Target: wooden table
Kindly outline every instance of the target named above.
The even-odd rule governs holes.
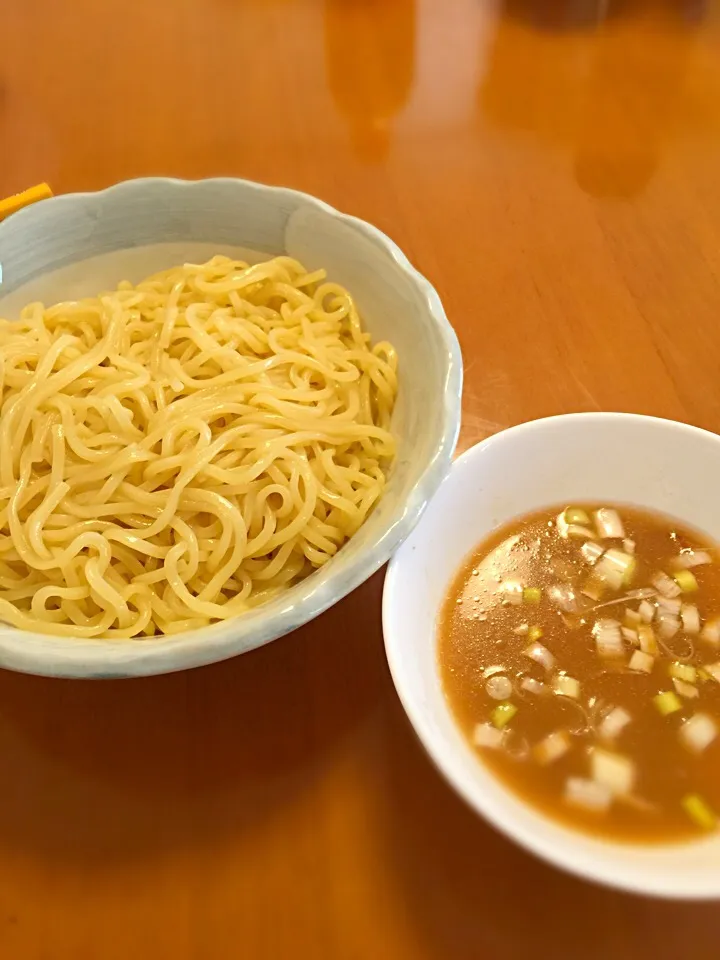
[[[462,342],[467,376],[462,447],[523,419],[576,410],[632,410],[720,429],[720,16],[698,2],[612,2],[606,12],[574,0],[496,4],[479,0],[102,0],[27,0],[4,4],[0,25],[0,196],[47,179],[57,192],[92,189],[142,174],[169,174],[191,178],[230,174],[302,188],[387,230],[437,286]],[[469,812],[439,778],[413,737],[390,683],[381,643],[380,575],[314,624],[253,654],[195,672],[131,682],[79,684],[0,673],[0,956],[5,960],[326,960],[512,960],[535,956],[574,960],[702,960],[719,956],[720,914],[714,905],[666,905],[599,889],[561,874],[518,850]]]

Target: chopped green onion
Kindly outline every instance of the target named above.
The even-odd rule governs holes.
[[[523,589],[523,601],[528,604],[539,604],[540,602],[542,593],[541,588],[535,587],[528,587]]]
[[[674,575],[674,578],[677,584],[684,593],[694,592],[698,590],[698,583],[693,573],[690,570],[685,569],[677,571]]]
[[[682,703],[674,692],[670,691],[665,691],[656,695],[653,699],[658,710],[664,717],[682,709]]]
[[[503,703],[498,706],[492,711],[491,718],[493,724],[497,729],[501,730],[507,725],[517,712],[517,707],[511,703]]]
[[[688,683],[694,683],[697,678],[697,672],[695,667],[691,665],[679,662],[672,662],[669,667],[669,673],[671,676]]]
[[[643,624],[637,628],[638,637],[641,651],[646,654],[654,656],[658,653],[658,648],[654,632],[651,626]]]
[[[543,636],[544,632],[542,628],[538,626],[533,626],[529,628],[527,635],[530,642],[534,642],[538,640]]]
[[[716,826],[716,818],[711,809],[699,795],[694,794],[684,796],[681,802],[683,808],[689,817],[700,827],[705,830],[713,830]]]

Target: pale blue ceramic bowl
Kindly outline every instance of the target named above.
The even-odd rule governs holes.
[[[354,294],[373,339],[390,339],[400,357],[399,397],[392,425],[399,439],[399,452],[383,499],[360,530],[329,564],[277,598],[239,618],[168,638],[118,641],[56,638],[0,626],[0,666],[37,674],[70,677],[125,677],[169,672],[218,661],[250,650],[289,632],[322,613],[377,571],[414,527],[449,468],[460,424],[462,361],[458,343],[435,290],[388,237],[369,224],[349,216],[306,194],[235,179],[217,179],[194,182],[164,179],[126,181],[102,192],[64,195],[27,207],[0,224],[0,316],[13,317],[24,303],[38,298],[50,303],[62,298],[92,295],[124,278],[136,281],[154,271],[217,253],[239,253],[256,260],[287,252],[311,269],[322,266]]]

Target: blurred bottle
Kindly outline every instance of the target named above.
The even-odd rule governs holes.
[[[585,85],[585,99],[576,144],[575,173],[579,186],[592,196],[626,198],[637,195],[647,186],[659,165],[666,142],[676,135],[678,118],[692,113],[685,98],[684,83],[695,45],[697,30],[693,22],[685,17],[685,4],[681,1],[673,5],[668,5],[662,18],[658,5],[636,23],[632,31],[619,24],[618,29],[601,33],[594,48],[594,59]]]
[[[416,33],[415,0],[325,0],[325,43],[328,84],[337,107],[350,122],[352,141],[359,156],[366,161],[379,161],[387,154],[391,138],[392,119],[401,112],[408,100],[413,87]]]
[[[590,26],[602,22],[608,14],[609,0],[508,0],[506,7],[507,14],[518,16],[537,26],[548,29],[570,29]]]

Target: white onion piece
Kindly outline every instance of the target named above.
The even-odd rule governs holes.
[[[580,696],[580,684],[576,679],[564,674],[558,674],[554,680],[554,690],[555,694],[577,700]]]
[[[521,689],[525,690],[536,695],[542,695],[546,693],[547,688],[545,684],[530,677],[525,677],[521,683]]]
[[[542,665],[546,670],[550,671],[553,667],[555,662],[555,658],[546,647],[539,643],[534,643],[524,651],[525,655]]]
[[[653,813],[657,813],[659,810],[658,806],[635,794],[631,795],[619,795],[616,799],[623,804],[643,814]]]
[[[551,586],[547,592],[549,599],[557,606],[566,612],[575,612],[577,608],[576,597],[572,588],[564,584]]]
[[[523,623],[513,629],[513,634],[518,636],[523,635],[527,635],[529,628],[529,623]]]
[[[556,731],[546,737],[533,748],[533,753],[537,761],[544,766],[554,762],[567,753],[571,745],[568,733],[564,731]]]
[[[604,547],[595,541],[589,540],[582,544],[580,551],[584,559],[591,565],[595,564],[602,555],[605,549]]]
[[[485,686],[486,691],[491,698],[498,700],[506,700],[510,698],[512,694],[512,683],[508,677],[499,675],[491,677],[486,683]]]
[[[523,601],[523,588],[520,583],[512,581],[506,581],[501,586],[501,590],[504,596],[504,598],[510,605],[517,606],[521,605]]]
[[[677,693],[684,697],[690,699],[699,697],[699,691],[694,685],[690,684],[676,678],[673,678],[673,685]]]
[[[635,764],[627,757],[599,748],[593,748],[591,760],[592,778],[594,782],[608,788],[612,794],[628,794],[632,792],[636,776]]]
[[[605,508],[601,508],[594,513],[594,518],[596,527],[598,534],[601,538],[624,538],[625,534],[624,528],[620,517],[616,510]]]
[[[626,608],[624,616],[626,623],[632,626],[636,626],[642,622],[640,615],[637,611],[631,610],[630,608]]]
[[[680,621],[678,617],[662,611],[658,613],[657,622],[659,635],[666,640],[672,639],[677,634],[680,629]]]
[[[475,726],[472,739],[475,746],[496,749],[501,748],[505,735],[505,731],[498,729],[490,723],[482,723]]]
[[[624,539],[622,545],[624,550],[627,554],[634,555],[636,547],[635,541],[631,539]]]
[[[602,739],[613,740],[618,736],[631,720],[631,716],[627,711],[620,707],[615,707],[604,717],[597,731]]]
[[[506,668],[501,665],[494,665],[483,670],[483,678],[487,679],[496,675],[497,674],[503,674],[506,672]]]
[[[720,645],[720,621],[716,620],[712,620],[706,622],[703,626],[700,633],[700,638],[706,642],[716,646]]]
[[[705,551],[690,551],[686,552],[681,552],[680,555],[673,560],[673,567],[681,569],[689,569],[693,567],[712,563],[712,558],[710,554]]]
[[[658,592],[664,596],[670,598],[679,596],[681,592],[680,586],[664,572],[660,572],[653,577],[651,582]]]
[[[557,518],[557,528],[559,536],[564,539],[571,538],[583,538],[587,540],[595,540],[595,534],[587,527],[577,524],[568,524],[565,520],[562,514]]]
[[[686,748],[695,753],[702,753],[716,737],[718,732],[715,722],[708,714],[696,713],[683,724],[679,732],[679,738]]]
[[[658,607],[658,613],[664,611],[676,616],[680,614],[682,603],[680,597],[670,598],[660,595],[655,599]]]
[[[655,615],[655,607],[645,599],[640,602],[638,610],[639,615],[642,621],[647,624],[651,623]]]
[[[717,682],[720,683],[720,663],[713,663],[715,664],[706,665],[702,668],[709,676]]]
[[[638,634],[636,630],[631,629],[627,627],[622,627],[621,630],[622,636],[624,640],[633,646],[638,646],[639,642]]]
[[[613,619],[605,618],[597,621],[593,627],[592,632],[596,642],[597,650],[600,656],[607,657],[612,657],[621,656],[624,651],[621,631],[619,622]]]
[[[700,619],[698,610],[696,606],[691,604],[683,604],[681,608],[681,615],[683,630],[687,633],[692,635],[700,633]]]
[[[608,555],[610,550],[600,558],[596,564],[594,570],[594,576],[602,580],[609,587],[614,590],[618,590],[623,586],[624,574],[623,569]]]
[[[632,655],[628,665],[631,670],[647,673],[651,673],[654,665],[654,657],[637,649]]]
[[[657,592],[651,588],[640,588],[638,589],[628,591],[626,595],[627,599],[636,599],[641,600],[655,597]]]
[[[570,777],[566,782],[564,796],[565,800],[572,805],[596,812],[603,812],[608,809],[612,801],[612,792],[606,787],[594,781],[576,777]]]

